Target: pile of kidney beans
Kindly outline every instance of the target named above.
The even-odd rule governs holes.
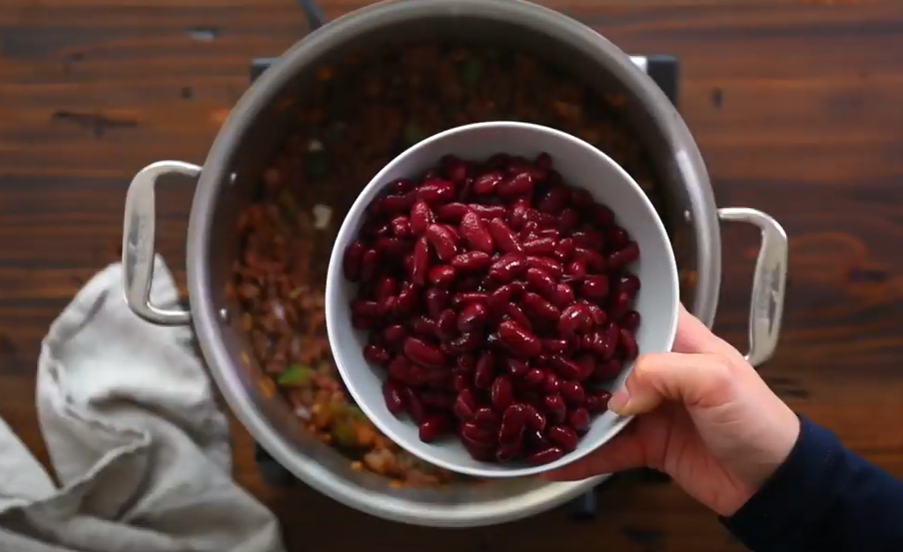
[[[638,356],[635,333],[641,318],[631,307],[641,283],[626,267],[639,258],[639,247],[615,221],[611,209],[595,202],[587,190],[566,186],[548,154],[541,154],[533,161],[498,153],[481,164],[448,156],[419,180],[396,179],[369,205],[358,238],[345,251],[343,262],[345,277],[359,284],[357,297],[350,305],[354,327],[368,331],[369,339],[362,356],[388,371],[382,392],[388,409],[395,414],[405,412],[418,424],[420,439],[427,442],[454,431],[473,458],[484,461],[505,462],[521,458],[535,464],[548,463],[575,449],[580,436],[588,430],[592,414],[605,411],[610,394],[596,387],[621,373],[622,363]]]

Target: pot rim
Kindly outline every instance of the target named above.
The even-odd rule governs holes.
[[[357,33],[373,31],[387,24],[426,17],[466,15],[507,22],[515,21],[543,32],[599,60],[636,95],[655,120],[674,155],[675,168],[686,183],[690,209],[683,214],[693,225],[697,254],[697,291],[693,312],[709,326],[713,322],[720,286],[721,245],[715,202],[701,154],[682,118],[654,82],[631,62],[629,57],[604,37],[583,24],[559,12],[526,1],[490,2],[483,0],[396,0],[367,6],[334,20],[294,45],[275,62],[240,99],[217,136],[207,156],[191,207],[187,243],[187,275],[192,316],[198,339],[212,375],[233,413],[273,458],[306,483],[337,501],[376,516],[408,523],[433,526],[466,527],[502,523],[545,511],[570,499],[598,484],[605,476],[570,483],[550,483],[521,494],[473,504],[427,504],[383,493],[369,492],[335,477],[328,469],[294,452],[291,442],[274,429],[246,392],[226,347],[210,282],[210,236],[216,197],[229,180],[229,162],[251,124],[301,68],[313,62]]]

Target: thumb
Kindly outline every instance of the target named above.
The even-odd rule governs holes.
[[[632,372],[626,380],[626,385],[615,392],[609,403],[609,408],[618,414],[625,416],[645,413],[655,409],[664,400],[676,401],[688,406],[709,407],[724,403],[730,396],[733,383],[730,365],[726,358],[717,354],[697,354],[663,353],[642,355],[637,361]]]

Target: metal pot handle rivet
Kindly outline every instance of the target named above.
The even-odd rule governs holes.
[[[167,175],[179,174],[195,179],[200,175],[201,167],[180,161],[160,161],[145,167],[134,177],[128,189],[126,198],[122,252],[123,280],[126,301],[133,312],[147,321],[162,325],[188,325],[191,319],[189,311],[180,309],[163,309],[152,304],[150,296],[153,278],[155,251],[155,187],[158,179]]]
[[[766,213],[750,208],[723,208],[718,210],[719,218],[723,221],[741,222],[756,225],[761,230],[761,244],[755,268],[749,318],[749,351],[746,358],[753,366],[757,366],[770,359],[774,352],[779,338],[784,302],[786,277],[788,270],[788,240],[785,232],[779,223]]]

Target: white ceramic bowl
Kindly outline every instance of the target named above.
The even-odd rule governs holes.
[[[491,478],[528,476],[556,469],[583,457],[615,436],[631,420],[610,412],[594,417],[590,430],[580,440],[576,450],[551,463],[535,466],[522,462],[496,464],[473,460],[454,435],[429,443],[420,442],[417,425],[406,416],[395,417],[385,405],[381,389],[385,371],[369,364],[361,355],[367,342],[366,332],[352,328],[349,304],[356,296],[357,285],[345,279],[342,266],[343,255],[349,243],[356,239],[367,205],[379,195],[386,184],[397,178],[418,176],[437,164],[442,155],[452,154],[464,159],[483,160],[500,151],[533,159],[539,152],[548,152],[566,184],[587,189],[598,202],[608,205],[615,214],[617,223],[627,230],[640,249],[640,260],[629,267],[642,283],[634,308],[641,314],[642,322],[636,335],[640,353],[670,352],[676,330],[679,297],[677,268],[671,245],[662,222],[648,198],[633,179],[608,156],[582,140],[551,128],[519,122],[485,122],[454,128],[428,138],[403,152],[378,173],[362,191],[346,216],[335,242],[328,270],[326,292],[326,312],[329,340],[338,369],[349,391],[362,410],[384,434],[413,454],[430,463],[463,474]],[[622,385],[633,365],[628,363],[623,372],[609,387],[613,389]]]

